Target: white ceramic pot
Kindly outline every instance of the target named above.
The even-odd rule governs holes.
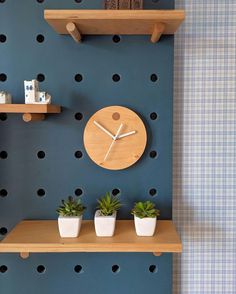
[[[78,237],[80,230],[82,222],[82,216],[78,217],[67,217],[59,216],[58,219],[58,224],[60,236],[63,238],[73,238]]]
[[[95,214],[94,220],[95,226],[96,235],[100,237],[110,237],[114,235],[116,220],[116,212],[112,213],[114,214],[110,216],[104,216],[100,214],[100,210],[97,210]]]
[[[134,220],[136,233],[138,236],[153,236],[155,232],[156,224],[156,217],[152,218],[142,218],[142,219],[136,216],[134,216]]]

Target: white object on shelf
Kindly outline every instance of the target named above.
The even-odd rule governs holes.
[[[38,81],[34,79],[35,80],[27,81],[25,79],[24,83],[25,95],[25,104],[51,104],[51,97],[47,92],[43,91],[39,91],[39,83]]]
[[[148,218],[148,217],[142,219],[136,216],[134,216],[134,220],[136,233],[138,236],[153,236],[155,232],[156,225],[157,219],[156,221],[156,217],[152,218]]]
[[[116,212],[112,213],[114,214],[110,216],[105,216],[101,215],[100,210],[97,210],[95,214],[94,220],[95,226],[96,235],[99,237],[110,237],[114,235],[116,220]]]
[[[11,104],[12,102],[12,98],[11,94],[8,94],[10,93],[4,91],[0,91],[0,104]]]
[[[43,92],[39,91],[37,94],[37,103],[42,104],[51,104],[51,94],[50,96],[47,92]]]
[[[59,216],[58,219],[58,224],[60,236],[63,238],[73,238],[78,237],[80,230],[82,222],[82,216],[78,217],[67,217]]]
[[[38,81],[34,79],[35,80],[27,81],[25,79],[24,83],[25,95],[25,104],[35,104],[33,103],[37,102],[37,92],[39,92],[39,85]]]

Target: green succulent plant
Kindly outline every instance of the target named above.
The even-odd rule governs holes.
[[[98,204],[97,209],[99,209],[101,214],[101,215],[105,216],[109,216],[113,214],[114,212],[119,210],[122,205],[117,197],[112,196],[110,192],[107,192],[104,196],[97,200]]]
[[[131,215],[132,214],[142,219],[143,218],[148,218],[146,217],[152,218],[156,217],[160,215],[160,211],[159,210],[155,208],[155,204],[153,202],[149,201],[141,202],[142,201],[135,203],[134,207],[131,211]]]
[[[78,200],[74,199],[71,195],[70,197],[69,195],[68,200],[62,200],[62,205],[56,210],[59,215],[62,216],[71,216],[78,217],[82,215],[86,208],[81,202],[79,198]]]

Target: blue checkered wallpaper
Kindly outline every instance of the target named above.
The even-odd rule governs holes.
[[[235,124],[236,104],[236,0],[200,0],[196,1],[182,0],[177,0],[176,7],[185,9],[187,14],[185,23],[177,34],[175,41],[175,68],[174,121],[174,146],[173,211],[175,222],[182,237],[183,245],[183,255],[175,257],[174,274],[174,294],[236,294],[236,288],[236,181],[236,128]]]

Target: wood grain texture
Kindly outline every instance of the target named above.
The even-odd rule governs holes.
[[[47,104],[0,104],[0,112],[5,113],[60,113],[61,111],[61,107],[57,105]]]
[[[153,252],[174,252],[178,253],[182,252],[182,245],[174,225],[172,221],[168,220],[160,220],[157,222],[157,226],[155,234],[153,237],[138,237],[135,232],[134,223],[132,220],[121,220],[117,221],[115,233],[114,237],[96,237],[93,221],[83,221],[79,237],[75,238],[60,238],[57,221],[51,220],[42,220],[38,221],[22,221],[6,236],[4,240],[0,242],[0,252],[19,252],[23,253],[42,252]]]
[[[185,18],[185,14],[183,10],[44,10],[44,16],[46,20],[54,29],[54,30],[60,34],[67,34],[66,25],[69,22],[74,22],[82,35],[97,34],[105,35],[116,34],[139,35],[139,34],[146,35],[151,35],[155,24],[160,22],[165,24],[165,29],[163,34],[174,34]]]
[[[97,111],[89,120],[84,131],[84,142],[85,148],[90,158],[98,165],[104,168],[112,170],[117,170],[126,168],[132,165],[140,159],[145,149],[147,141],[147,136],[145,127],[139,116],[131,110],[127,108],[119,106],[110,106]],[[116,140],[107,158],[105,160],[105,156],[113,140],[113,139],[94,124],[94,120],[100,124],[114,135],[115,135],[122,122],[123,126],[120,135],[134,130],[136,133],[132,135]],[[114,114],[118,114],[120,115],[119,119],[114,120]]]

